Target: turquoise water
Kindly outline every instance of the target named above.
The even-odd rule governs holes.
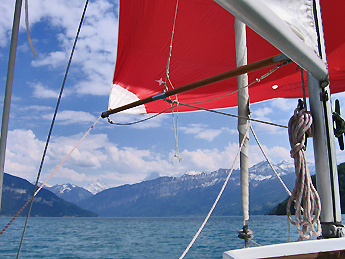
[[[91,259],[98,258],[179,258],[186,248],[203,222],[204,218],[192,217],[185,218],[30,218],[22,248],[19,258],[56,258],[60,259],[75,258]],[[242,217],[211,217],[196,241],[184,258],[222,258],[222,253],[227,250],[242,248],[244,244],[237,236],[237,232],[242,226]],[[287,242],[288,234],[288,228],[285,216],[251,216],[249,228],[254,230],[254,241],[261,245]],[[12,224],[0,237],[0,258],[16,258],[25,218],[17,218]],[[297,231],[291,225],[291,240],[296,241],[298,237]],[[1,229],[7,224],[10,218],[0,217],[0,224]]]

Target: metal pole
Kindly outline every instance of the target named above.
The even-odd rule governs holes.
[[[333,127],[330,98],[330,91],[329,87],[322,88],[319,81],[309,74],[308,75],[308,87],[310,107],[313,118],[313,138],[315,165],[317,185],[317,190],[320,196],[321,202],[321,213],[322,235],[325,237],[338,237],[344,235],[341,225],[341,214],[340,199],[337,166]]]
[[[331,106],[330,93],[330,87],[316,78],[308,72],[307,76],[310,107],[313,118],[313,140],[317,188],[321,201],[321,213],[322,235],[325,237],[340,237],[345,235],[344,228],[341,223],[341,213],[340,198],[337,165],[336,154]],[[319,36],[319,54],[325,63],[327,62],[326,57],[324,40],[319,1],[315,1],[316,22],[319,26],[317,27]]]
[[[3,110],[1,131],[0,144],[0,204],[0,209],[1,207],[2,190],[3,182],[4,170],[5,156],[7,137],[9,116],[10,110],[11,96],[12,90],[15,61],[17,45],[19,28],[20,18],[21,12],[22,0],[16,0],[12,32],[10,49],[7,74],[5,94],[4,99]]]
[[[248,144],[249,138],[247,134],[249,125],[248,120],[250,115],[249,104],[249,95],[247,86],[248,84],[248,74],[246,73],[238,76],[237,75],[238,96],[238,113],[239,117],[238,120],[239,142],[243,144],[240,154],[241,189],[242,208],[243,220],[243,229],[239,231],[238,238],[244,239],[245,247],[248,247],[248,240],[253,237],[253,232],[248,228],[249,222],[249,176],[248,169],[249,159],[248,150],[249,152]],[[237,67],[239,67],[247,65],[247,52],[246,29],[246,25],[236,18],[235,19],[235,36],[236,58]]]
[[[242,207],[243,212],[244,226],[248,226],[249,214],[249,191],[248,168],[248,137],[246,137],[240,154],[241,185],[241,189]],[[246,25],[240,21],[236,17],[235,22],[235,37],[236,55],[236,59],[237,67],[239,67],[247,64],[246,29]],[[248,74],[244,74],[237,77],[238,95],[238,115],[242,117],[249,118],[249,99],[248,88],[244,86],[248,85]],[[247,131],[248,125],[248,120],[243,118],[238,118],[239,143],[241,143]]]

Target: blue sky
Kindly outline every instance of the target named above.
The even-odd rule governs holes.
[[[178,176],[188,171],[212,171],[221,168],[231,168],[238,146],[237,122],[235,118],[204,112],[178,114],[178,147],[183,160],[176,166],[170,163],[175,151],[175,144],[172,115],[162,115],[146,122],[130,126],[112,126],[103,118],[99,122],[78,148],[47,184],[51,185],[67,182],[82,186],[99,180],[110,186],[140,182],[153,172],[161,175]],[[72,46],[84,5],[84,1],[76,0],[29,0],[30,32],[37,55],[36,60],[31,52],[27,39],[24,18],[21,22],[14,79],[5,169],[9,173],[33,181],[36,177],[45,142]],[[107,107],[116,57],[117,27],[117,1],[96,0],[90,2],[70,70],[42,173],[41,181],[45,180]],[[274,163],[289,158],[289,146],[287,130],[267,125],[253,123],[254,129],[267,154]],[[14,1],[0,1],[0,81],[2,86],[0,94],[3,101],[6,78],[11,29],[13,17]],[[295,99],[278,99],[251,105],[252,117],[286,125],[297,104]],[[264,159],[250,134],[250,165],[254,165]],[[120,114],[111,118],[119,122],[137,121],[141,116]],[[313,162],[312,140],[308,142],[307,158]],[[344,94],[338,94],[331,98],[339,98],[344,107]],[[338,163],[345,161],[344,154],[338,152]],[[223,111],[237,115],[237,108],[231,108]]]

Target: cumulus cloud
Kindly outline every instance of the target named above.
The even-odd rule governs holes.
[[[229,131],[228,129],[224,127],[217,129],[210,129],[209,130],[208,125],[202,124],[190,124],[186,126],[179,127],[179,131],[180,129],[182,133],[195,135],[195,137],[201,139],[206,140],[210,142],[214,140],[217,137],[224,132],[228,132]]]
[[[79,124],[90,123],[96,122],[97,118],[91,114],[87,112],[81,111],[77,111],[66,110],[59,112],[56,117],[56,120],[61,122],[64,125],[79,123]],[[49,120],[53,117],[53,114],[46,114],[41,116],[44,117],[42,118]]]
[[[78,94],[107,95],[110,89],[111,81],[113,75],[116,56],[117,32],[118,25],[117,14],[117,4],[112,1],[102,0],[98,0],[89,3],[74,55],[73,62],[74,68],[79,70],[81,80],[74,87],[74,92]],[[29,3],[29,20],[33,42],[38,44],[48,44],[50,48],[36,48],[38,58],[32,61],[32,66],[37,67],[46,67],[51,69],[64,68],[67,64],[85,3],[83,0],[77,0],[73,1],[65,0],[60,1],[52,0],[31,0]],[[2,13],[0,20],[0,47],[4,47],[9,44],[12,26],[14,7],[13,1],[1,1],[0,6]],[[40,34],[35,34],[34,27],[43,24],[49,27],[55,34],[54,38],[45,38]],[[46,98],[50,97],[54,93],[47,90],[41,93],[37,90],[42,90],[42,85],[38,85],[34,92],[35,97]],[[20,27],[21,31],[25,31],[25,23],[22,16]],[[20,47],[24,50],[31,51],[28,47],[28,43],[26,42]],[[52,44],[57,45],[57,49],[51,49]],[[49,49],[45,53],[44,49]],[[48,40],[51,44],[46,42]]]
[[[161,172],[165,175],[172,175],[176,174],[176,170],[173,165],[159,154],[148,150],[139,149],[134,147],[124,147],[120,148],[115,144],[110,142],[106,134],[89,134],[73,153],[68,158],[60,169],[56,173],[54,177],[63,178],[70,182],[78,181],[78,182],[95,180],[100,178],[104,181],[114,185],[121,183],[133,183],[143,180],[147,174],[153,171]],[[39,140],[31,130],[15,130],[9,132],[5,170],[6,172],[32,181],[35,179],[45,143]],[[41,174],[47,177],[59,165],[70,152],[81,138],[83,134],[79,134],[71,136],[52,137],[48,150],[43,173]]]
[[[216,149],[199,149],[192,151],[184,150],[180,155],[184,158],[183,163],[187,163],[186,168],[194,168],[194,170],[205,171],[212,171],[216,170],[220,168],[231,168],[235,160],[239,147],[238,143],[229,143],[223,150],[215,148]],[[282,147],[276,146],[272,148],[268,148],[264,145],[264,150],[271,161],[275,162],[291,158],[290,157],[289,152],[290,151]],[[257,164],[265,159],[261,151],[258,146],[254,145],[249,145],[249,166]],[[236,162],[235,168],[239,168],[239,161]]]
[[[25,179],[32,178],[37,174],[39,164],[44,146],[44,142],[37,139],[34,133],[30,130],[26,130],[16,129],[8,132],[8,136],[6,153],[5,168],[5,172],[19,176],[25,178]]]
[[[274,99],[270,102],[272,107],[274,107],[274,109],[278,109],[285,112],[289,111],[293,111],[296,107],[296,99],[290,99],[276,98],[278,99]]]
[[[34,97],[39,98],[53,98],[57,99],[58,95],[59,97],[59,92],[57,91],[52,90],[45,86],[40,83],[38,83],[32,86],[33,90],[34,88],[33,95]]]
[[[81,80],[74,86],[74,90],[77,94],[108,95],[114,68],[116,53],[117,24],[116,11],[116,6],[109,1],[103,0],[98,0],[89,4],[77,44],[75,53],[73,59],[74,66],[78,66],[79,71],[82,75]],[[32,13],[30,16],[31,26],[44,21],[50,23],[53,28],[62,32],[57,34],[56,39],[59,49],[44,53],[38,52],[38,59],[32,61],[32,65],[36,67],[46,66],[54,69],[60,67],[66,66],[77,30],[85,1],[49,1],[30,1],[30,11],[32,8]],[[35,39],[35,34],[31,36]]]
[[[0,47],[3,47],[7,45],[9,41],[10,37],[10,33],[12,25],[14,9],[14,2],[12,1],[1,1],[0,4],[0,9],[2,14],[0,17]]]
[[[88,176],[84,173],[79,173],[71,169],[63,167],[60,167],[54,176],[57,178],[60,178],[69,179],[74,182],[81,182],[86,180],[90,180]],[[94,179],[92,180],[98,180],[94,177],[93,177]],[[47,174],[48,176],[48,173]]]

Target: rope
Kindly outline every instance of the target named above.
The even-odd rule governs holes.
[[[171,104],[172,114],[173,126],[175,142],[175,153],[171,160],[171,163],[175,166],[177,166],[182,160],[182,159],[179,152],[178,143],[178,110],[179,104],[177,101],[173,101]],[[176,121],[175,123],[175,119],[174,104],[176,104]],[[178,163],[176,165],[174,162],[174,158],[176,158],[178,159]]]
[[[262,147],[253,129],[251,125],[250,124],[250,128],[255,139],[259,147],[267,161],[275,174],[285,189],[287,193],[288,193],[290,197],[291,195],[291,193],[285,184],[276,171],[270,161]]]
[[[218,111],[205,108],[195,106],[188,104],[178,103],[181,105],[187,106],[193,108],[206,111],[215,113],[232,117],[247,119],[249,121],[253,121],[261,123],[270,125],[284,128],[288,128],[287,126],[274,123],[260,120],[246,117],[242,116],[235,115],[223,112]]]
[[[302,109],[296,108],[289,122],[289,137],[291,148],[290,154],[293,159],[294,157],[295,166],[296,180],[294,189],[288,201],[287,208],[287,214],[291,223],[297,227],[297,230],[300,235],[298,240],[309,239],[313,234],[317,237],[321,235],[320,214],[321,208],[319,195],[313,185],[307,165],[306,157],[304,152],[305,148],[305,140],[307,135],[311,135],[312,116],[306,112],[306,108]],[[295,221],[292,219],[290,209],[293,200],[295,203]]]
[[[307,110],[306,92],[305,90],[305,86],[304,77],[303,70],[304,69],[300,68],[301,76],[301,80],[302,86],[303,98],[304,106]]]
[[[236,156],[231,169],[220,191],[214,203],[204,221],[199,229],[188,246],[187,247],[184,252],[181,256],[180,259],[184,258],[184,257],[188,252],[201,232],[203,228],[206,224],[211,215],[221,196],[229,180],[233,170],[236,162],[241,151],[245,140],[248,134],[249,128],[249,126],[242,141]]]
[[[28,15],[29,17],[28,6],[28,0],[25,0],[25,20],[26,30],[27,32],[28,42],[35,58],[37,58],[35,50],[33,46],[32,40],[30,35],[29,28],[29,19]]]
[[[48,146],[52,132],[56,117],[60,102],[64,88],[68,73],[69,69],[72,59],[76,45],[77,41],[81,28],[82,23],[84,19],[87,7],[89,0],[86,0],[86,1],[81,19],[79,25],[77,33],[74,42],[71,52],[70,56],[66,70],[61,88],[56,106],[53,117],[48,135],[43,153],[41,161],[36,180],[34,188],[34,192],[36,191],[41,172],[46,154]],[[23,231],[18,251],[17,255],[17,259],[19,256],[24,237],[25,233],[25,232],[30,215],[33,203],[33,198],[32,198]]]
[[[165,89],[162,90],[164,91],[168,90],[167,84],[167,80],[171,81],[170,80],[169,76],[170,68],[171,57],[172,53],[173,41],[175,31],[175,27],[176,23],[177,15],[179,0],[177,0],[176,3],[174,18],[172,31],[171,33],[171,37],[169,53],[166,69],[166,75],[164,84],[165,88]]]
[[[133,125],[139,123],[152,119],[157,116],[162,114],[171,109],[171,107],[168,108],[159,113],[155,114],[154,115],[144,119],[132,122],[126,123],[119,123],[113,122],[108,116],[107,118],[109,123],[114,125],[125,126]]]
[[[98,122],[99,121],[101,117],[100,116],[97,120],[84,135],[63,160],[43,183],[34,193],[31,197],[17,213],[3,229],[0,233],[1,236],[4,232],[19,215],[25,208],[33,199],[46,184],[49,180],[56,172],[62,165],[72,153],[79,145],[89,133]]]

